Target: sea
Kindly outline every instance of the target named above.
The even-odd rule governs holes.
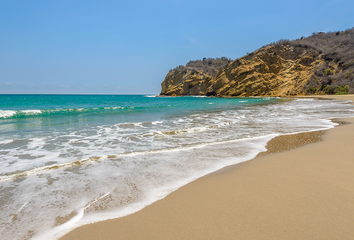
[[[152,95],[10,95],[2,94],[0,98],[0,239],[36,239],[40,240],[57,239],[73,229],[85,224],[126,216],[142,209],[148,205],[163,198],[180,187],[217,170],[252,159],[265,150],[266,143],[276,136],[334,128],[336,124],[330,119],[345,117],[354,117],[354,107],[347,101],[320,100],[313,98],[278,98],[274,97],[224,98],[194,97],[159,97]]]

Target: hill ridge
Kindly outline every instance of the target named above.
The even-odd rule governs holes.
[[[184,66],[179,66],[168,73],[161,85],[161,95],[174,96],[194,95],[217,96],[290,96],[309,94],[339,94],[354,93],[354,27],[341,32],[313,33],[310,37],[297,39],[292,41],[282,39],[276,42],[265,45],[255,51],[233,61],[225,57],[213,59],[211,58],[200,60],[191,61]]]

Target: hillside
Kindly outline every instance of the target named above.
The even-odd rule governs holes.
[[[161,95],[173,96],[188,95],[227,96],[286,96],[310,94],[337,94],[354,93],[354,28],[340,32],[314,33],[309,37],[292,40],[282,40],[266,45],[247,55],[233,61],[227,58],[207,59],[191,61],[185,66],[179,66],[169,72],[161,85]]]
[[[161,83],[162,88],[161,95],[205,95],[207,87],[211,79],[216,77],[217,74],[223,67],[232,62],[232,60],[225,57],[220,58],[203,58],[203,60],[197,60],[188,62],[185,66],[181,65],[175,68],[170,70],[162,84]]]

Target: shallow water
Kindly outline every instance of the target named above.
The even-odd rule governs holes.
[[[329,118],[354,116],[353,106],[344,102],[310,99],[250,98],[216,98],[174,97],[158,98],[150,96],[64,95],[0,95],[0,236],[4,239],[54,239],[75,227],[88,223],[122,216],[132,213],[161,198],[178,188],[198,178],[223,167],[252,159],[260,152],[265,151],[265,144],[276,135],[325,129],[335,126]]]

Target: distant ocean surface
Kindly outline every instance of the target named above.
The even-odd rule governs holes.
[[[316,99],[246,98],[168,97],[157,97],[146,95],[0,95],[0,239],[56,239],[72,229],[81,225],[131,214],[160,199],[187,183],[226,166],[249,160],[265,149],[266,144],[269,140],[278,135],[326,129],[335,126],[329,119],[337,117],[354,117],[353,106],[343,102]]]

